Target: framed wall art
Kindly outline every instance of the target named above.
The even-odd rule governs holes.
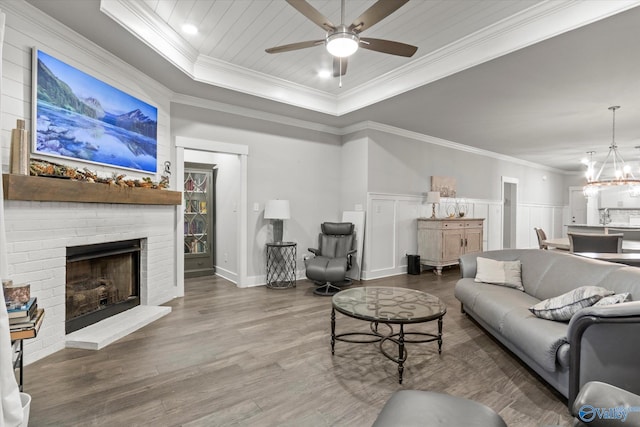
[[[431,176],[431,191],[436,191],[440,192],[441,197],[456,198],[456,177],[435,176]]]
[[[35,48],[33,52],[33,113],[32,118],[33,154],[62,158],[149,173],[157,173],[157,108]]]

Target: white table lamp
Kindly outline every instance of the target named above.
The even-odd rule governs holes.
[[[264,219],[273,219],[273,230],[274,242],[282,242],[283,238],[283,219],[290,219],[290,205],[288,200],[268,200],[265,206]]]
[[[436,204],[440,203],[440,192],[436,191],[429,191],[428,193],[427,191],[426,203],[431,203],[432,205],[432,214],[431,218],[434,219],[436,218],[436,214],[435,207]]]

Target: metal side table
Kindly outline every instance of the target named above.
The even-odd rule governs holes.
[[[296,262],[297,244],[293,242],[275,242],[266,244],[266,287],[274,289],[284,289],[296,287]]]

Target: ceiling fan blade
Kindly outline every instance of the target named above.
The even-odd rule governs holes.
[[[325,43],[325,40],[312,40],[310,41],[306,41],[289,44],[265,49],[266,52],[271,54],[284,52],[302,49],[317,46]]]
[[[403,43],[388,40],[372,38],[360,38],[360,43],[359,45],[361,48],[380,52],[405,57],[410,57],[414,55],[418,48],[414,46]]]
[[[380,0],[353,21],[353,23],[349,26],[349,30],[359,33],[379,22],[394,12],[408,2],[410,0]]]
[[[343,58],[335,57],[334,56],[333,63],[333,77],[338,77],[346,74],[348,59],[347,57],[341,57]]]
[[[289,4],[314,23],[322,28],[326,31],[335,30],[335,26],[331,22],[331,21],[306,1],[304,0],[286,0]]]

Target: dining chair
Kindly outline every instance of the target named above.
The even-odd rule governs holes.
[[[543,229],[542,229],[538,227],[534,227],[538,241],[539,247],[539,249],[547,250],[548,249],[548,245],[543,242],[547,239],[547,238],[546,234]]]
[[[622,243],[624,235],[620,233],[610,234],[595,234],[571,233],[568,234],[570,245],[570,253],[579,252],[612,253],[622,253]]]

